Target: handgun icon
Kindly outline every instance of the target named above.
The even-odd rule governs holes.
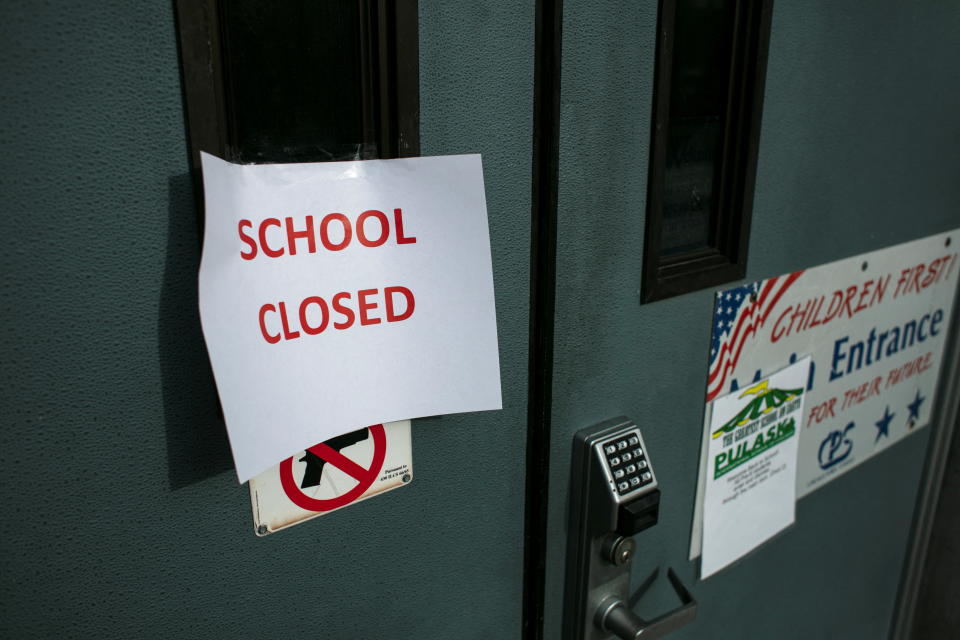
[[[323,468],[327,461],[308,450],[299,461],[306,463],[307,467],[300,485],[301,489],[320,485]],[[368,438],[368,428],[363,428],[327,440],[324,444],[339,452],[345,448],[358,443]]]

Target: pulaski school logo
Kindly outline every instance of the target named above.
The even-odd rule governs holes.
[[[804,388],[792,389],[768,389],[768,380],[764,380],[756,385],[748,388],[741,393],[740,398],[750,395],[756,396],[741,410],[712,434],[712,438],[717,438],[753,421],[777,409],[802,395]]]
[[[769,379],[745,389],[738,398],[753,396],[746,405],[712,434],[713,439],[723,437],[722,446],[723,450],[714,457],[714,479],[718,478],[776,447],[796,433],[796,412],[800,410],[803,388],[791,389],[769,388]]]

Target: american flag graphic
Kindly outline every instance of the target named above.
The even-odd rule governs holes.
[[[793,273],[741,286],[718,293],[715,306],[708,381],[707,402],[711,401],[724,391],[728,380],[735,369],[747,340],[761,328],[776,305],[788,288],[803,274],[802,270]]]

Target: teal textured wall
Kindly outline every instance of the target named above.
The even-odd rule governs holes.
[[[0,23],[0,130],[3,221],[0,399],[0,466],[3,513],[0,524],[0,635],[5,637],[442,638],[519,637],[520,624],[527,306],[528,235],[533,7],[505,1],[459,7],[432,0],[421,1],[422,146],[425,154],[484,153],[493,248],[505,410],[414,422],[415,481],[408,487],[264,539],[254,538],[247,489],[236,484],[195,311],[200,240],[188,164],[172,2],[4,2]]]
[[[565,2],[558,245],[557,333],[551,468],[550,531],[565,531],[572,433],[618,414],[632,416],[641,427],[663,492],[659,526],[639,535],[635,581],[660,566],[662,579],[645,600],[640,613],[652,617],[677,605],[662,576],[673,565],[701,603],[697,620],[670,638],[885,638],[899,581],[929,429],[911,437],[798,503],[797,524],[738,565],[704,583],[695,582],[694,565],[686,561],[696,481],[713,293],[706,291],[639,306],[657,3],[616,1],[600,4]],[[748,270],[750,280],[776,275],[960,226],[960,125],[955,114],[960,113],[960,12],[954,4],[933,2],[820,2],[775,0]],[[562,614],[564,536],[560,533],[548,542],[547,637],[556,637]]]

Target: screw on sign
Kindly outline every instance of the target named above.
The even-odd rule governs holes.
[[[299,487],[293,475],[293,456],[280,463],[279,470],[281,484],[286,495],[296,506],[309,511],[329,511],[347,505],[360,497],[373,484],[382,468],[386,453],[386,440],[383,424],[377,424],[366,428],[373,442],[373,456],[369,469],[361,466],[338,451],[334,442],[338,438],[310,447],[302,460],[308,463],[309,470],[312,459],[318,459],[323,463],[332,465],[357,480],[356,486],[339,497],[327,499],[311,498],[302,491],[301,487],[314,486],[320,482],[318,477],[316,482],[305,480]],[[348,444],[343,444],[341,448],[345,448]]]

